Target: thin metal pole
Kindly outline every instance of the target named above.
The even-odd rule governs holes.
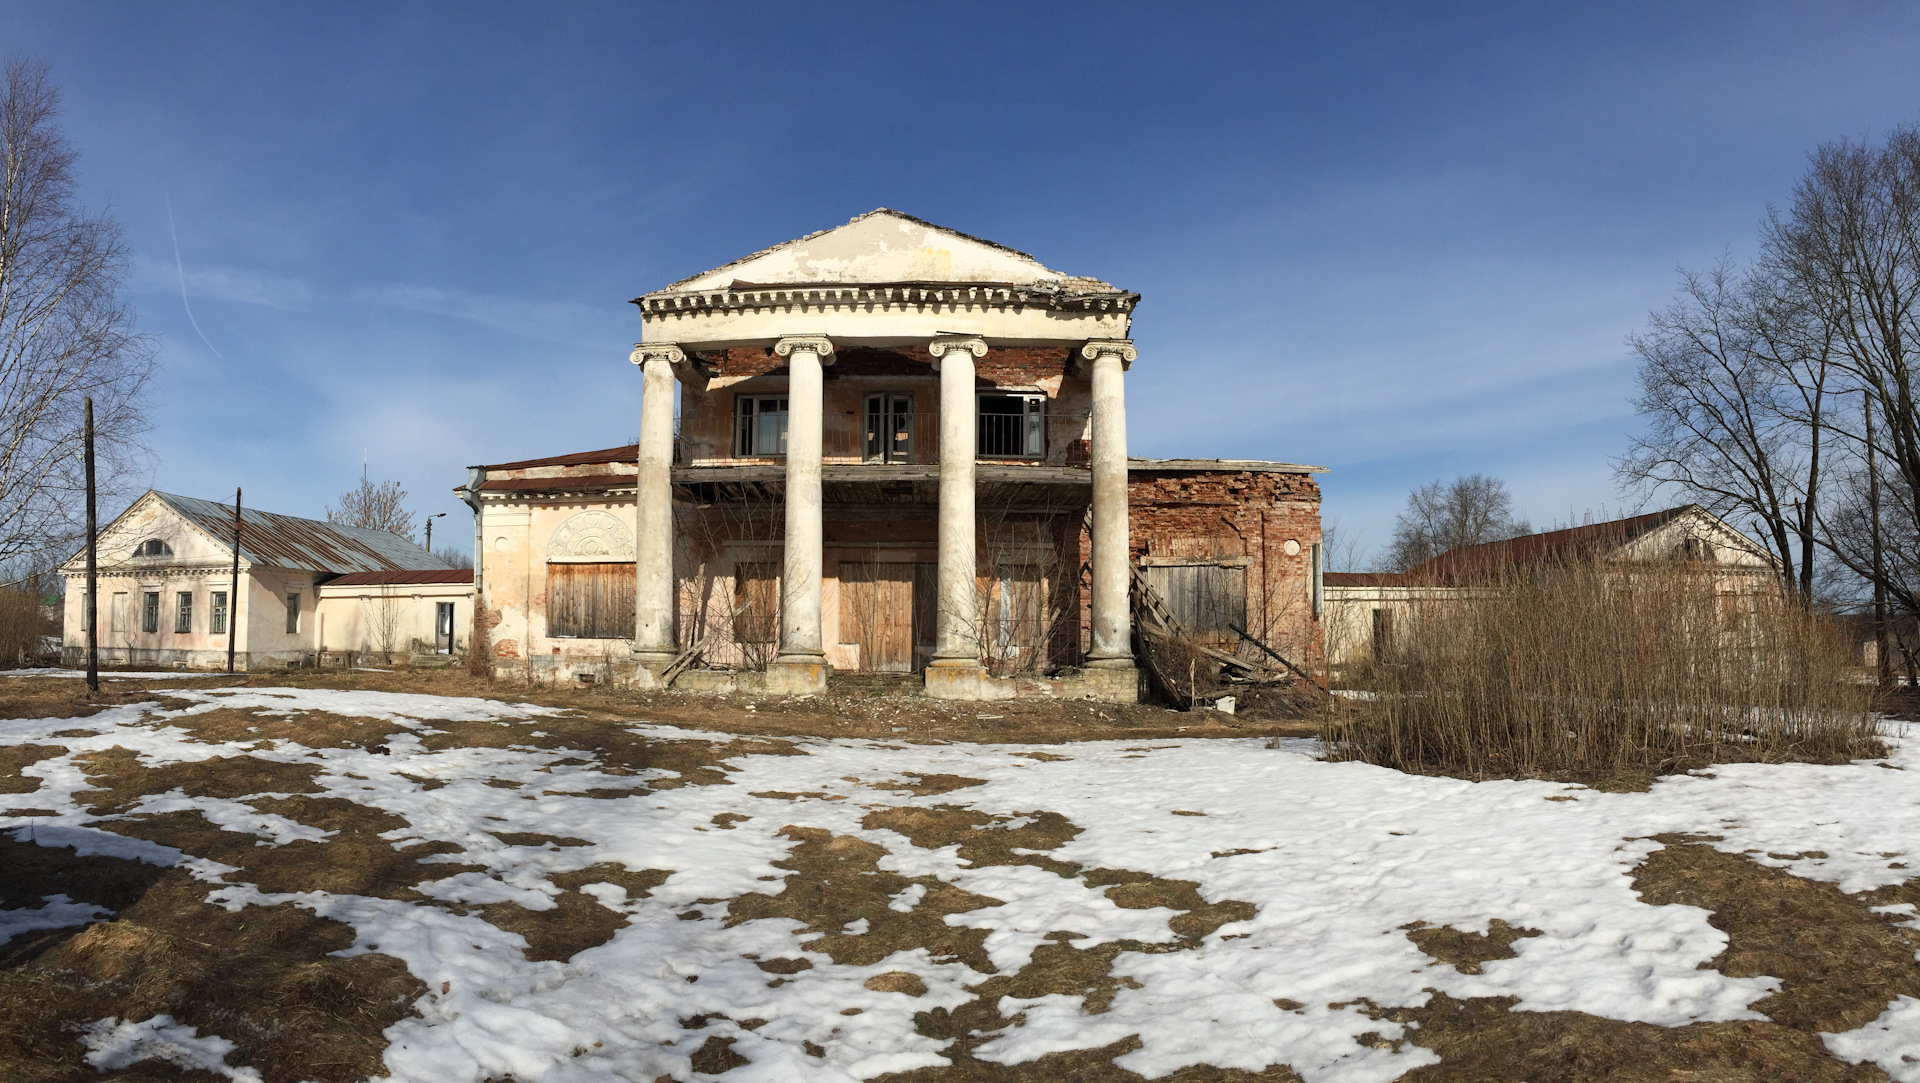
[[[1870,536],[1874,575],[1873,630],[1876,647],[1876,679],[1878,686],[1884,689],[1892,683],[1891,661],[1888,651],[1886,614],[1887,604],[1886,581],[1880,512],[1880,498],[1874,441],[1873,415],[1871,399],[1863,393],[1863,410],[1865,417],[1866,455],[1869,483]]]
[[[235,657],[236,637],[239,614],[240,585],[238,580],[241,540],[241,488],[236,486],[232,571],[230,581],[230,589],[228,621],[227,673],[235,672]]]
[[[426,549],[431,555],[432,549],[431,542],[432,524],[431,520],[433,516],[429,516],[426,520],[425,527]]]
[[[86,494],[86,579],[84,608],[87,642],[87,660],[86,683],[90,692],[99,692],[97,612],[97,521],[94,410],[92,397],[85,397],[84,459]]]

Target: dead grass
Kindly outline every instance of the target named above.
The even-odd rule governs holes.
[[[1728,949],[1707,965],[1732,977],[1770,975],[1781,979],[1781,991],[1752,1005],[1769,1019],[1666,1027],[1612,1020],[1575,1012],[1515,1011],[1516,998],[1456,998],[1434,991],[1425,1007],[1369,1012],[1377,1018],[1418,1025],[1405,1040],[1440,1053],[1443,1061],[1403,1076],[1408,1083],[1480,1083],[1487,1080],[1527,1080],[1536,1083],[1669,1083],[1676,1080],[1739,1083],[1757,1079],[1856,1083],[1887,1078],[1873,1065],[1847,1065],[1828,1054],[1819,1033],[1854,1029],[1874,1019],[1899,995],[1920,995],[1920,936],[1867,909],[1885,903],[1882,892],[1848,897],[1831,884],[1807,880],[1682,836],[1661,836],[1664,845],[1635,869],[1635,888],[1649,905],[1694,905],[1711,911],[1708,921],[1729,935]],[[1488,960],[1513,957],[1512,941],[1536,933],[1495,920],[1488,935],[1417,925],[1406,934],[1426,953],[1471,974]]]
[[[1697,567],[1678,565],[1628,570],[1608,565],[1569,564],[1489,577],[1414,606],[1401,641],[1349,679],[1370,698],[1329,709],[1321,735],[1328,758],[1359,760],[1407,771],[1471,778],[1527,777],[1561,779],[1620,788],[1643,787],[1654,776],[1725,762],[1839,762],[1886,754],[1869,711],[1871,693],[1849,664],[1848,645],[1829,620],[1801,610],[1788,599],[1726,582]]]
[[[1516,956],[1510,945],[1517,939],[1541,936],[1540,930],[1512,926],[1502,919],[1491,919],[1488,933],[1466,932],[1449,927],[1432,927],[1421,921],[1405,927],[1407,936],[1422,952],[1439,961],[1450,964],[1462,974],[1483,974],[1482,963]]]
[[[406,1015],[425,989],[396,959],[379,954],[332,959],[327,953],[352,945],[351,929],[292,906],[253,907],[234,913],[204,903],[207,887],[181,872],[114,858],[90,857],[0,837],[0,906],[38,906],[43,895],[58,893],[116,911],[114,919],[75,929],[48,930],[12,940],[0,956],[0,1062],[8,1079],[99,1079],[80,1059],[84,1051],[70,1030],[75,1022],[111,1016],[140,1019],[163,1013],[230,1039],[239,1047],[230,1063],[252,1065],[271,1083],[355,1081],[383,1071],[384,1029]],[[172,1078],[151,1063],[138,1078]]]

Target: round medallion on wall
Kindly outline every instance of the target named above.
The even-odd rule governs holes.
[[[1301,545],[1297,540],[1289,539],[1283,545],[1284,552],[1289,556],[1297,556],[1301,551]]]

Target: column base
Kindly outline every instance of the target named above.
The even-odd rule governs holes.
[[[1089,660],[1078,675],[1065,682],[1071,695],[1111,703],[1140,703],[1139,671],[1131,658]]]
[[[991,677],[983,666],[976,661],[967,659],[935,660],[924,670],[925,694],[932,698],[966,701],[980,701],[1010,699],[1016,695],[1015,682]]]
[[[821,656],[794,656],[775,659],[759,677],[759,691],[768,695],[804,695],[825,693],[832,667]]]
[[[672,652],[632,649],[629,655],[636,666],[628,686],[638,690],[654,690],[666,688],[668,683],[662,679],[663,671],[678,657]]]

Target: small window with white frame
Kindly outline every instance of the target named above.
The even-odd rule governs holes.
[[[758,457],[785,456],[787,449],[788,419],[788,400],[787,396],[753,395],[742,394],[736,397],[735,457]]]
[[[209,609],[209,634],[222,635],[228,632],[228,593],[222,590],[210,592]]]
[[[176,593],[176,608],[174,626],[174,633],[179,634],[191,633],[192,629],[193,605],[193,593],[189,591],[181,591]]]

